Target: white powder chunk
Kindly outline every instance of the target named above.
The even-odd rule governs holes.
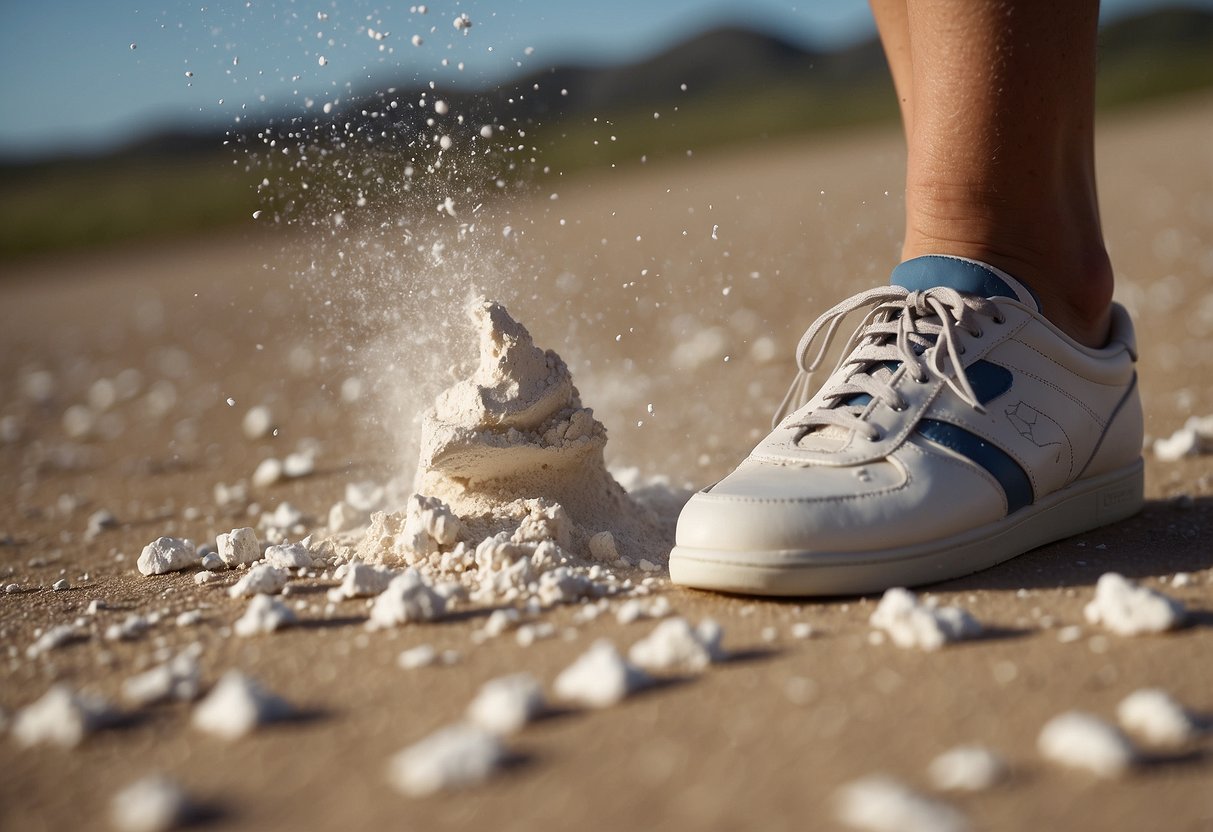
[[[517,673],[491,680],[482,686],[477,696],[468,707],[467,716],[472,723],[495,734],[508,734],[517,732],[526,724],[542,714],[546,707],[542,687],[535,677],[528,673]]]
[[[149,670],[126,679],[122,688],[123,698],[136,706],[144,706],[172,699],[190,702],[200,694],[200,673],[196,657],[189,651],[179,654],[167,662]]]
[[[393,570],[377,568],[365,563],[355,562],[350,564],[346,571],[341,586],[331,591],[329,596],[331,600],[340,600],[352,598],[376,596],[385,591],[397,573]]]
[[[307,546],[302,541],[291,544],[287,543],[268,546],[264,554],[265,562],[271,566],[282,569],[289,569],[310,568],[313,564],[313,559]]]
[[[612,564],[619,560],[620,556],[613,534],[609,531],[602,531],[592,536],[589,540],[588,545],[591,557],[597,561]]]
[[[198,564],[200,559],[192,542],[184,539],[169,537],[160,537],[145,546],[137,560],[138,571],[145,576],[155,575],[185,569]]]
[[[497,736],[481,728],[469,725],[454,725],[442,729],[395,755],[389,762],[389,779],[395,788],[410,796],[420,796],[443,790],[468,787],[485,781],[505,760],[505,751]]]
[[[402,651],[398,656],[397,663],[401,668],[410,670],[433,665],[438,661],[438,653],[430,644],[423,644]]]
[[[1185,612],[1182,603],[1150,588],[1141,586],[1116,573],[1109,572],[1102,575],[1098,580],[1094,599],[1084,607],[1084,615],[1090,624],[1101,624],[1107,629],[1119,635],[1128,636],[1163,632],[1180,626],[1184,622]]]
[[[284,476],[283,463],[276,458],[271,457],[263,460],[257,465],[251,478],[251,482],[254,487],[264,488],[274,484],[281,480]]]
[[[603,639],[597,641],[571,665],[559,674],[554,683],[554,692],[562,699],[588,707],[601,708],[616,704],[632,693],[649,684],[650,679],[644,671],[624,660],[610,641]]]
[[[343,501],[339,501],[330,508],[328,515],[328,531],[334,534],[353,530],[367,524],[368,515]]]
[[[1038,749],[1045,758],[1065,766],[1086,769],[1102,777],[1117,777],[1129,768],[1134,758],[1133,750],[1127,739],[1112,725],[1088,713],[1077,711],[1070,711],[1053,718],[1043,728],[1038,738]]]
[[[248,637],[256,635],[271,633],[295,623],[297,619],[294,613],[285,605],[268,595],[257,594],[250,601],[244,613],[232,626],[237,636]]]
[[[941,790],[962,791],[981,791],[996,785],[1006,777],[1007,767],[1004,759],[994,751],[980,746],[958,746],[936,757],[929,766],[928,773],[934,787]]]
[[[187,820],[190,813],[190,806],[185,793],[175,782],[161,775],[149,775],[127,786],[113,797],[110,807],[110,815],[113,825],[122,832],[166,832]]]
[[[260,405],[251,408],[247,411],[242,420],[242,429],[246,437],[250,440],[260,439],[270,434],[274,427],[274,420],[272,412],[268,406]]]
[[[903,588],[892,588],[885,593],[870,619],[871,626],[888,634],[896,645],[905,648],[917,647],[929,651],[938,649],[948,642],[975,637],[981,633],[981,625],[964,610],[958,607],[937,607],[932,602],[920,603],[913,593]]]
[[[234,598],[239,597],[249,597],[259,594],[270,595],[279,593],[286,584],[289,578],[289,572],[266,563],[259,563],[254,566],[229,589],[229,595]]]
[[[217,554],[224,564],[230,567],[253,563],[261,558],[260,546],[254,529],[247,527],[232,530],[218,535],[216,541]]]
[[[42,698],[20,710],[15,716],[11,730],[12,735],[20,746],[29,747],[40,744],[53,744],[65,747],[77,746],[87,735],[112,721],[113,715],[108,706],[103,700],[73,693],[66,685],[56,684],[48,690]]]
[[[793,638],[801,640],[812,638],[814,632],[812,625],[808,622],[795,622],[791,628],[791,634]]]
[[[367,514],[380,508],[385,501],[386,493],[384,488],[372,481],[346,483],[344,502],[357,511]]]
[[[298,478],[311,475],[315,469],[315,454],[307,451],[298,451],[287,455],[282,462],[282,475],[288,478]]]
[[[63,624],[50,627],[39,636],[26,650],[26,657],[32,660],[47,652],[58,648],[85,635],[79,628],[72,624]]]
[[[855,828],[872,832],[960,832],[969,828],[966,819],[954,808],[919,794],[898,782],[884,776],[874,775],[844,785],[836,795],[837,816],[840,821]]]
[[[518,609],[511,607],[494,610],[489,616],[483,629],[484,635],[491,638],[497,637],[518,625],[521,617]]]
[[[375,600],[371,609],[369,625],[376,629],[417,621],[430,621],[442,618],[446,609],[446,598],[435,591],[416,569],[411,568],[391,580],[387,587]]]
[[[720,645],[720,628],[714,621],[708,620],[696,631],[685,618],[675,617],[661,622],[650,635],[633,645],[627,656],[631,662],[650,671],[666,671],[679,669],[701,671],[714,661],[721,658]]]
[[[257,683],[235,670],[226,673],[207,696],[193,709],[192,722],[196,728],[227,740],[233,740],[248,734],[260,725],[290,717],[294,711],[284,700],[266,691]]]
[[[1150,743],[1163,746],[1179,746],[1194,738],[1200,732],[1191,717],[1180,704],[1164,691],[1159,689],[1140,689],[1131,694],[1119,704],[1117,711],[1118,720],[1123,728],[1139,736]]]

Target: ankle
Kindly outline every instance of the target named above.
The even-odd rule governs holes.
[[[907,233],[903,248],[903,260],[927,254],[951,254],[985,262],[1004,271],[1031,288],[1040,301],[1042,313],[1052,323],[1079,343],[1096,348],[1106,344],[1114,282],[1110,261],[1104,247],[1097,214],[1093,209],[1054,212],[1062,215],[1049,218],[1044,210],[1027,217],[1025,222],[1017,222],[1005,205],[975,200],[970,191],[958,200],[938,199],[938,193],[925,197],[919,192],[919,198],[907,204]]]

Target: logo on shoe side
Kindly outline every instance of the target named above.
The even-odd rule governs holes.
[[[1059,424],[1052,419],[1021,400],[1016,404],[1005,409],[1005,416],[1018,433],[1034,445],[1048,452],[1047,459],[1055,464],[1065,464],[1068,469],[1072,464],[1072,452],[1069,441]]]

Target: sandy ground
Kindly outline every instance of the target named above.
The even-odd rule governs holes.
[[[1042,724],[1075,707],[1112,719],[1119,700],[1140,687],[1161,686],[1199,715],[1213,717],[1213,462],[1207,457],[1166,464],[1147,456],[1147,508],[1138,518],[1029,553],[1005,566],[930,589],[942,602],[962,604],[987,626],[988,637],[930,654],[868,643],[873,598],[781,603],[662,588],[678,614],[719,619],[738,658],[597,713],[563,711],[509,741],[518,763],[487,785],[457,794],[409,800],[387,786],[384,767],[390,754],[459,717],[480,683],[509,671],[530,670],[546,683],[600,635],[626,649],[653,625],[618,625],[612,616],[576,625],[569,607],[550,614],[564,634],[522,649],[509,636],[474,645],[475,618],[368,634],[360,601],[323,615],[324,580],[299,582],[305,625],[267,637],[234,639],[227,630],[244,606],[182,574],[142,579],[133,568],[140,548],[162,533],[204,539],[248,521],[217,509],[212,486],[248,478],[259,459],[319,440],[317,472],[252,494],[264,510],[288,500],[319,521],[350,480],[385,479],[410,468],[416,434],[408,416],[452,376],[434,370],[470,360],[473,343],[458,326],[422,342],[406,334],[453,313],[440,303],[419,304],[416,284],[394,286],[405,314],[363,327],[365,308],[324,302],[324,288],[297,276],[308,257],[339,264],[332,242],[254,236],[6,265],[0,287],[0,416],[16,416],[21,437],[0,447],[0,578],[26,591],[0,597],[0,705],[9,718],[57,679],[118,701],[122,681],[167,651],[198,641],[207,683],[232,666],[247,671],[308,714],[230,745],[190,729],[187,704],[158,705],[72,749],[19,747],[0,736],[0,829],[103,828],[111,794],[139,776],[161,770],[180,780],[217,827],[239,829],[832,828],[835,789],[861,775],[883,771],[929,793],[926,765],[957,743],[986,743],[1009,759],[1014,776],[991,792],[947,798],[979,829],[1213,830],[1213,738],[1150,755],[1131,775],[1109,782],[1046,764],[1034,748]],[[474,282],[504,299],[537,337],[567,358],[584,397],[611,430],[608,462],[700,485],[723,473],[761,436],[791,374],[790,353],[800,332],[825,306],[884,279],[897,254],[901,149],[893,131],[693,155],[684,160],[543,185],[533,201],[493,209],[516,233],[462,252],[463,274],[442,292],[452,298]],[[1117,116],[1101,125],[1099,159],[1106,228],[1120,277],[1119,296],[1136,311],[1148,434],[1167,435],[1189,415],[1213,413],[1213,282],[1213,100],[1205,97]],[[1086,626],[1081,613],[1097,577],[1113,569],[1180,598],[1191,611],[1190,626],[1162,637],[1120,638]],[[112,405],[85,440],[64,435],[63,411],[87,400],[90,385],[132,367],[142,374],[137,395]],[[23,653],[39,629],[83,615],[91,599],[106,601],[87,638],[30,661]],[[461,652],[457,665],[406,671],[395,664],[401,649],[424,643]],[[103,642],[99,633],[133,612],[171,614],[133,642]],[[239,428],[247,407],[265,401],[278,414],[278,437],[249,442]],[[50,370],[56,386],[40,404],[21,391],[33,369]],[[87,540],[86,518],[99,507],[114,512],[121,524]],[[364,378],[364,396],[351,404],[337,393],[350,374]],[[202,622],[177,628],[173,614],[200,608]],[[155,383],[165,407],[153,415],[146,398]],[[1079,624],[1083,636],[1063,644],[1058,629]],[[809,621],[815,637],[798,641],[790,627]],[[1189,586],[1170,587],[1175,572],[1192,573]],[[366,254],[359,274],[376,271]],[[73,588],[49,590],[63,576]]]

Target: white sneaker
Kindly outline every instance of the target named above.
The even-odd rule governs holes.
[[[1075,342],[1043,318],[1029,289],[995,267],[958,257],[930,256],[908,260],[893,271],[891,285],[863,292],[829,310],[808,329],[798,348],[799,373],[776,419],[781,421],[732,474],[693,496],[680,515],[669,570],[674,583],[724,591],[772,595],[856,594],[938,581],[985,569],[1041,545],[1131,516],[1143,506],[1142,411],[1136,383],[1134,330],[1126,309],[1114,303],[1111,334],[1106,347],[1092,350]],[[868,308],[831,376],[807,402],[809,375],[821,360],[844,316]],[[824,343],[809,361],[810,348],[824,330]]]

